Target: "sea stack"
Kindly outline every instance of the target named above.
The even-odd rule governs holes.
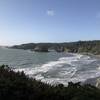
[[[34,50],[34,51],[39,52],[48,52],[48,48],[43,46],[39,47],[38,45]]]

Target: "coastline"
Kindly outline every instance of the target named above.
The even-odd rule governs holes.
[[[80,84],[82,84],[82,85],[86,84],[90,84],[97,87],[98,88],[100,88],[100,76],[98,77],[88,79]],[[100,59],[100,54],[96,55],[98,54],[94,54],[85,52],[83,53],[77,53],[80,54],[85,55],[93,57],[97,59]]]
[[[97,83],[99,83],[100,85],[100,81],[98,82],[98,79],[100,79],[100,75],[99,77],[91,78],[86,80],[86,81],[80,83],[85,84],[90,84],[94,86],[96,86]],[[91,53],[84,52],[82,53],[76,53],[76,54],[89,56],[92,57],[99,59],[100,59],[100,55],[96,55]],[[32,52],[33,52],[33,51],[32,50]],[[39,51],[39,53],[40,53],[40,52]]]

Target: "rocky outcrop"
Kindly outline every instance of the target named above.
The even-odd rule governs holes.
[[[48,49],[52,49],[51,48],[57,52],[64,52],[65,51],[73,53],[82,53],[86,52],[87,53],[91,53],[96,55],[100,55],[100,40],[95,40],[97,41],[82,41],[74,42],[70,42],[66,43],[68,42],[62,43],[31,43],[19,45],[16,45],[9,48],[19,49],[30,50],[34,50],[35,48],[35,51],[44,52],[48,52]]]
[[[96,87],[99,88],[100,88],[100,78],[98,78],[96,83]]]
[[[54,50],[57,52],[64,52],[64,50],[65,52],[64,47],[59,47]]]
[[[35,50],[33,51],[40,52],[48,52],[48,48],[44,47],[37,47],[33,49]]]

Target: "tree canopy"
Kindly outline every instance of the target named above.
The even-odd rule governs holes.
[[[95,87],[90,85],[90,84],[85,85],[81,85],[80,82],[76,83],[69,82],[68,86],[66,88],[65,86],[61,84],[54,86],[53,86],[49,84],[43,83],[32,78],[30,78],[23,73],[25,72],[15,72],[8,67],[8,66],[3,65],[1,66],[0,67],[0,100],[100,100],[100,91],[99,89]]]

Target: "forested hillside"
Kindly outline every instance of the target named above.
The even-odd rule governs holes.
[[[36,52],[36,50],[41,52],[44,51],[45,52],[46,51],[53,50],[59,52],[68,52],[77,53],[88,52],[86,53],[100,54],[100,40],[96,40],[94,41],[81,41],[75,42],[61,43],[33,43],[18,45],[12,46],[11,48],[19,49],[23,49],[28,50],[26,49],[35,50]]]

